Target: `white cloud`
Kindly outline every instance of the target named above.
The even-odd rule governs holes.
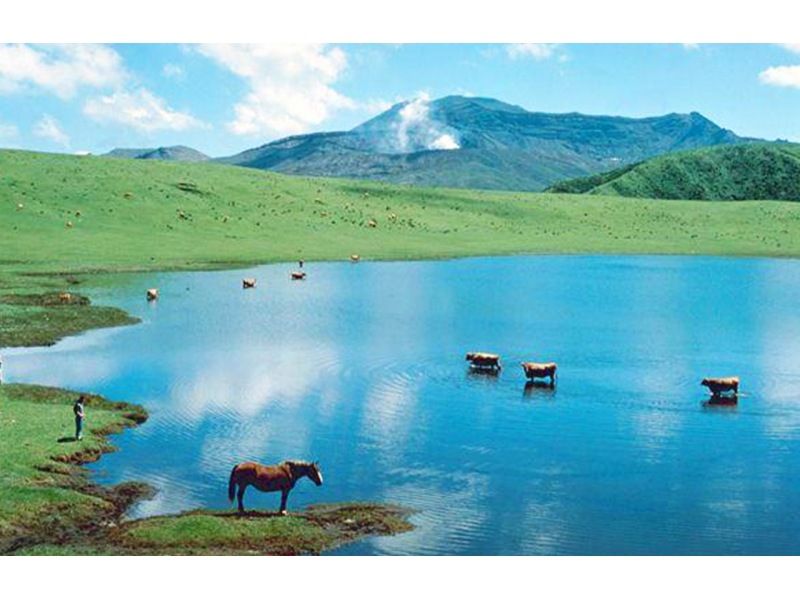
[[[162,75],[168,78],[180,79],[184,78],[185,74],[184,68],[179,65],[172,63],[165,63],[162,69]]]
[[[759,79],[763,84],[781,87],[789,87],[800,88],[800,65],[793,65],[789,66],[776,66],[767,68],[759,74]]]
[[[560,48],[560,44],[535,43],[518,43],[514,44],[506,44],[506,52],[510,58],[515,59],[531,58],[538,61],[544,60],[560,56],[558,52]]]
[[[287,45],[230,44],[226,45],[199,45],[198,51],[246,81],[249,89],[244,98],[234,106],[235,117],[227,126],[232,132],[239,135],[286,135],[303,133],[325,121],[337,110],[357,108],[357,103],[337,91],[332,87],[347,66],[346,54],[339,48],[319,44]]]
[[[102,88],[121,84],[127,77],[121,58],[112,48],[97,44],[71,44],[38,46],[27,44],[1,44],[0,49],[0,92],[10,93],[31,88],[38,88],[54,94],[63,99],[71,98],[81,86]]]
[[[800,43],[786,43],[784,44],[779,44],[780,46],[789,51],[793,53],[800,54]]]
[[[33,134],[38,137],[50,140],[61,146],[68,146],[70,141],[68,135],[62,130],[60,125],[56,119],[49,115],[45,114],[35,125],[33,129]]]
[[[84,105],[83,110],[84,114],[99,122],[115,123],[129,126],[144,132],[150,132],[160,130],[182,130],[206,126],[189,113],[174,110],[166,104],[164,100],[143,88],[131,92],[121,91],[109,95],[89,99]]]

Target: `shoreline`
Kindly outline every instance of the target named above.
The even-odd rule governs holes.
[[[412,510],[389,504],[361,503],[318,504],[282,517],[271,512],[249,511],[243,516],[232,510],[192,510],[174,514],[127,520],[124,516],[135,503],[153,496],[154,489],[143,482],[131,481],[109,486],[93,482],[84,466],[117,449],[109,436],[146,423],[148,415],[144,408],[134,404],[110,401],[98,395],[87,395],[91,423],[101,415],[106,416],[99,426],[87,425],[85,437],[80,446],[69,437],[63,436],[57,441],[64,451],[52,447],[52,440],[45,441],[46,458],[32,461],[24,479],[18,475],[3,492],[24,492],[44,495],[32,512],[26,512],[23,503],[19,513],[0,522],[0,555],[90,554],[95,555],[233,555],[242,554],[287,555],[315,554],[374,535],[392,535],[414,529],[408,520]],[[0,423],[5,412],[16,418],[15,407],[24,406],[35,407],[37,416],[61,419],[79,393],[56,388],[22,384],[0,385]],[[57,491],[58,499],[49,498],[51,491]]]
[[[113,411],[116,418],[98,428],[87,428],[85,436],[94,441],[78,450],[49,454],[42,462],[36,463],[23,485],[66,492],[81,505],[76,510],[69,500],[48,500],[35,514],[4,519],[0,509],[0,555],[160,555],[236,555],[241,554],[286,555],[315,554],[375,535],[392,535],[415,529],[407,520],[413,511],[396,505],[365,503],[319,504],[283,517],[272,517],[273,513],[249,511],[244,518],[229,510],[197,510],[127,521],[124,516],[136,502],[153,496],[155,490],[143,482],[129,481],[109,486],[92,482],[86,465],[117,449],[108,437],[147,422],[148,414],[144,408],[134,404],[109,400],[98,395],[82,393],[88,395],[91,411]],[[16,323],[23,329],[37,318],[48,323],[33,342],[27,337],[0,331],[0,339],[12,342],[1,349],[20,349],[51,346],[66,338],[95,330],[116,328],[141,323],[140,319],[117,307],[94,305],[88,297],[72,290],[87,281],[73,278],[81,273],[67,272],[56,276],[69,277],[71,299],[67,303],[51,301],[58,293],[0,293],[0,307],[10,304],[44,310],[44,314],[33,311]],[[69,406],[80,393],[72,390],[21,383],[3,383],[0,377],[0,426],[12,402],[57,404],[59,421],[68,421]],[[64,329],[59,327],[58,319],[47,315],[61,311],[70,316],[81,314]],[[200,543],[191,532],[192,526],[204,529],[215,525],[217,530]],[[54,274],[22,273],[25,277],[46,279],[45,284],[53,284]],[[97,271],[97,276],[130,273],[106,271]],[[64,435],[58,443],[71,442]],[[27,398],[28,393],[38,396],[32,400]],[[228,539],[234,530],[235,542]],[[216,270],[231,269],[229,264]]]

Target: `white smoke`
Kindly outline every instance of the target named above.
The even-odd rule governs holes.
[[[448,134],[443,134],[438,137],[429,145],[429,149],[448,150],[459,149],[460,145],[452,135]]]
[[[396,135],[396,143],[399,150],[403,152],[418,151],[423,149],[432,150],[452,150],[460,148],[460,144],[454,135],[446,132],[439,124],[430,119],[429,110],[430,97],[425,93],[420,93],[417,97],[405,104],[398,113],[399,119],[394,127]]]

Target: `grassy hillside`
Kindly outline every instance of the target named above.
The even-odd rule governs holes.
[[[672,199],[717,200],[752,200],[757,199],[800,200],[800,144],[747,144],[689,151],[662,156],[625,168],[594,176],[562,182],[552,186],[548,191],[562,193],[579,193]]]
[[[711,204],[692,202],[621,201],[617,198],[426,189],[333,179],[307,179],[214,164],[189,164],[2,151],[0,159],[0,272],[71,272],[125,269],[166,269],[287,260],[345,259],[354,252],[373,259],[423,258],[522,252],[684,253],[776,255],[800,255],[800,207],[790,203]]]

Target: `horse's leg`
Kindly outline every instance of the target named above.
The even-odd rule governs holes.
[[[239,513],[244,513],[243,497],[247,486],[245,483],[240,482],[238,488],[237,496],[238,504],[238,509]]]
[[[279,512],[282,516],[287,514],[287,502],[289,490],[282,490],[281,504]]]

